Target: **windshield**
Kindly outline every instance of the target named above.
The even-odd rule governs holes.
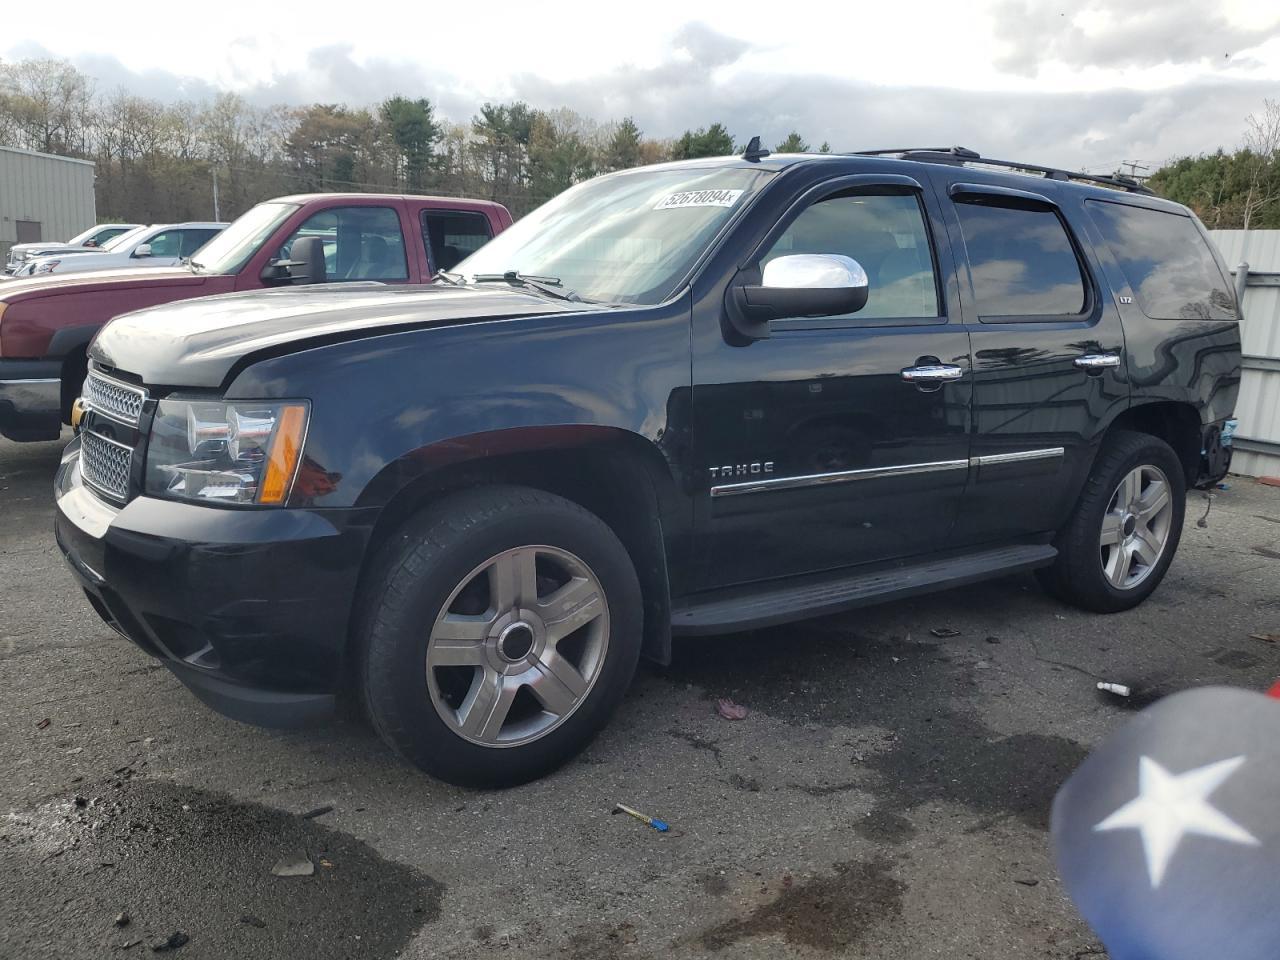
[[[109,241],[100,248],[104,251],[113,251],[124,247],[130,244],[149,228],[145,226],[140,226],[121,234]]]
[[[234,221],[198,250],[194,260],[197,267],[203,271],[218,274],[229,274],[238,272],[282,222],[299,208],[296,204],[266,202],[255,206]]]
[[[77,246],[82,245],[85,241],[103,229],[99,226],[95,226],[73,237],[65,243],[70,246]]]
[[[649,169],[588,181],[557,196],[503,232],[453,270],[467,278],[513,271],[539,278],[557,278],[564,288],[587,300],[619,303],[656,304],[672,296],[698,257],[732,216],[764,182],[767,172],[736,167]]]

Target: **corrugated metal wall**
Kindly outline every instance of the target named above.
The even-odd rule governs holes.
[[[95,225],[94,163],[0,146],[0,258],[4,257],[17,237],[17,220],[34,221],[40,224],[40,240],[63,241]]]
[[[1280,476],[1280,231],[1215,230],[1210,232],[1232,271],[1242,262],[1248,262],[1251,274],[1242,306],[1242,350],[1244,357],[1241,391],[1237,407],[1238,428],[1232,471],[1251,476]]]

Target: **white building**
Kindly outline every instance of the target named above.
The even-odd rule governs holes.
[[[64,241],[96,224],[94,184],[95,175],[93,162],[36,152],[12,147],[0,146],[0,261],[6,257],[9,248],[13,243],[41,241]]]

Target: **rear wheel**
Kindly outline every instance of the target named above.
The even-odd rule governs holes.
[[[401,754],[433,776],[466,786],[501,786],[525,782],[554,769],[582,749],[609,718],[633,676],[639,654],[642,616],[639,584],[625,549],[603,521],[569,501],[537,490],[495,486],[451,497],[414,519],[386,549],[366,599],[364,647],[364,697],[376,730]]]
[[[1040,579],[1051,593],[1073,604],[1098,612],[1116,612],[1136,606],[1156,589],[1172,561],[1180,539],[1185,510],[1186,485],[1182,465],[1166,442],[1150,435],[1123,431],[1108,437],[1069,522],[1055,541],[1060,553],[1054,565],[1040,572]]]

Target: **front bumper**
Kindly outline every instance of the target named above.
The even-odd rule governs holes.
[[[59,361],[16,359],[0,359],[0,434],[15,441],[34,441],[58,439],[61,429],[61,365]]]
[[[55,482],[57,542],[90,603],[107,624],[166,665],[202,701],[228,717],[265,726],[296,726],[331,715],[345,675],[348,628],[359,573],[373,518],[369,510],[226,509],[137,496],[121,510],[107,504],[81,483],[78,438],[66,448]]]

